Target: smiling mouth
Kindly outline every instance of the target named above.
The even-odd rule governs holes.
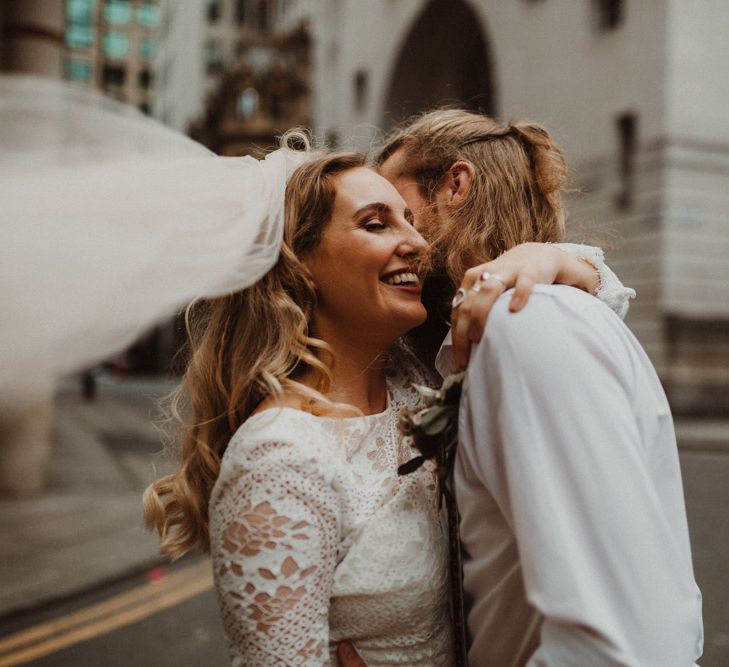
[[[398,272],[388,274],[380,278],[380,281],[388,285],[403,287],[419,287],[421,282],[419,277],[416,273],[409,271],[400,271]]]

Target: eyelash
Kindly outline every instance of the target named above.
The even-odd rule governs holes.
[[[380,231],[386,228],[385,224],[379,220],[373,220],[368,221],[363,224],[363,228],[367,231]]]

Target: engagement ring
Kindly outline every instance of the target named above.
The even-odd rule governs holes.
[[[481,274],[480,279],[483,283],[484,282],[490,279],[493,279],[501,283],[506,288],[507,286],[505,281],[502,277],[497,274],[492,274],[487,271],[485,271]]]
[[[452,303],[452,309],[458,308],[464,301],[466,296],[466,292],[464,288],[459,288],[453,298]]]

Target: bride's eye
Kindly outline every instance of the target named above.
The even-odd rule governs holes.
[[[381,231],[385,229],[386,225],[377,219],[373,219],[368,221],[363,224],[363,228],[368,231],[375,232]]]

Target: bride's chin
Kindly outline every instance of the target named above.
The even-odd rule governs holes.
[[[413,329],[424,323],[427,318],[427,312],[424,307],[419,308],[414,307],[407,312],[401,312],[391,318],[390,317],[390,322],[395,325],[400,332],[397,336],[398,338]]]

